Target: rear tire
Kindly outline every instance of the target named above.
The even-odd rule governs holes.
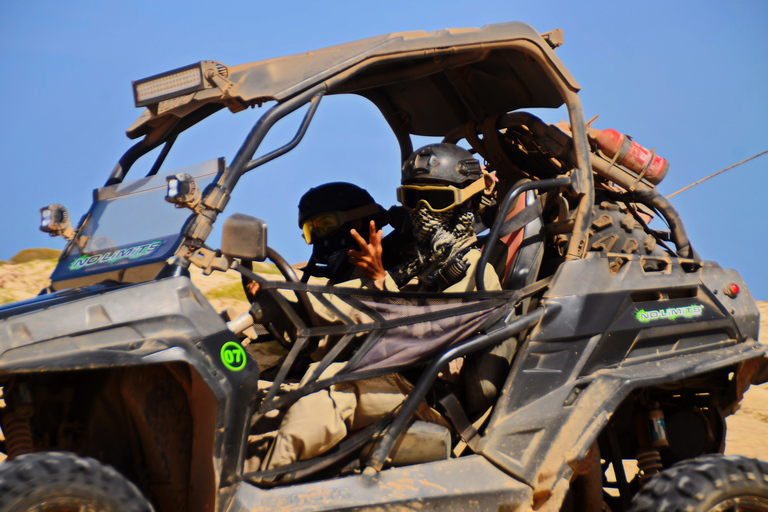
[[[653,477],[633,498],[629,512],[661,512],[684,511],[689,512],[768,511],[768,463],[760,460],[739,456],[708,455],[681,462]]]
[[[0,512],[76,512],[82,510],[96,510],[100,512],[153,512],[153,507],[137,487],[111,467],[90,458],[86,458],[63,452],[38,452],[23,455],[0,463]]]

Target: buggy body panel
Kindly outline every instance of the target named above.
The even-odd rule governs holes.
[[[647,272],[640,258],[628,259],[616,274],[610,271],[611,256],[592,253],[586,259],[562,264],[543,300],[547,304],[559,304],[534,329],[519,351],[480,445],[480,452],[513,475],[537,489],[553,490],[559,479],[569,479],[574,467],[581,461],[622,401],[634,390],[674,383],[718,372],[739,372],[744,362],[763,359],[766,348],[756,341],[759,311],[748,293],[736,298],[727,297],[721,291],[731,283],[746,286],[736,272],[705,263],[688,272],[677,265],[662,271]],[[647,311],[671,311],[668,316],[657,315],[649,321]],[[732,400],[740,399],[739,390],[733,390]]]
[[[15,379],[29,382],[34,398],[40,386],[73,387],[81,402],[95,404],[81,417],[67,419],[92,424],[102,421],[98,396],[114,381],[123,394],[124,405],[112,404],[115,413],[123,407],[130,411],[126,420],[141,439],[141,449],[148,465],[154,456],[172,466],[174,448],[188,450],[196,466],[188,478],[188,492],[198,500],[198,510],[210,510],[204,504],[214,505],[218,487],[230,484],[241,466],[248,424],[259,373],[255,362],[249,358],[243,359],[243,365],[226,365],[223,358],[226,345],[237,339],[201,293],[186,276],[132,285],[95,286],[76,292],[71,290],[41,296],[34,300],[4,308],[7,313],[0,322],[0,380]],[[188,429],[188,444],[176,447],[171,440]],[[118,461],[107,460],[125,472],[132,473],[136,469],[118,466]],[[77,447],[95,457],[86,444]],[[93,389],[87,391],[89,374]]]

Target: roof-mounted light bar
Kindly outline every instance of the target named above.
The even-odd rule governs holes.
[[[138,80],[132,82],[136,107],[139,107],[156,104],[164,100],[185,95],[202,90],[215,87],[219,85],[213,80],[219,75],[225,78],[228,74],[226,67],[215,61],[201,61],[201,62]]]

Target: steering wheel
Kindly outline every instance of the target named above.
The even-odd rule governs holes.
[[[311,326],[318,325],[317,318],[308,296],[307,292],[295,291],[298,301],[297,312],[306,325]],[[267,258],[274,263],[285,279],[286,281],[298,283],[301,282],[296,273],[289,263],[276,251],[268,246],[267,251]],[[248,285],[254,281],[241,273],[241,279],[245,296],[251,304],[258,300],[248,289]],[[269,325],[264,325],[285,348],[290,349],[296,339],[287,340],[277,332],[273,332]],[[249,270],[253,271],[253,262],[250,260],[242,260],[241,265]],[[307,349],[315,350],[312,347],[317,344],[311,342],[307,344]]]

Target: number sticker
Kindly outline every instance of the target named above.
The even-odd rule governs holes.
[[[220,354],[221,360],[225,367],[232,371],[240,371],[246,366],[246,352],[240,344],[236,342],[231,341],[226,343],[222,346]]]

